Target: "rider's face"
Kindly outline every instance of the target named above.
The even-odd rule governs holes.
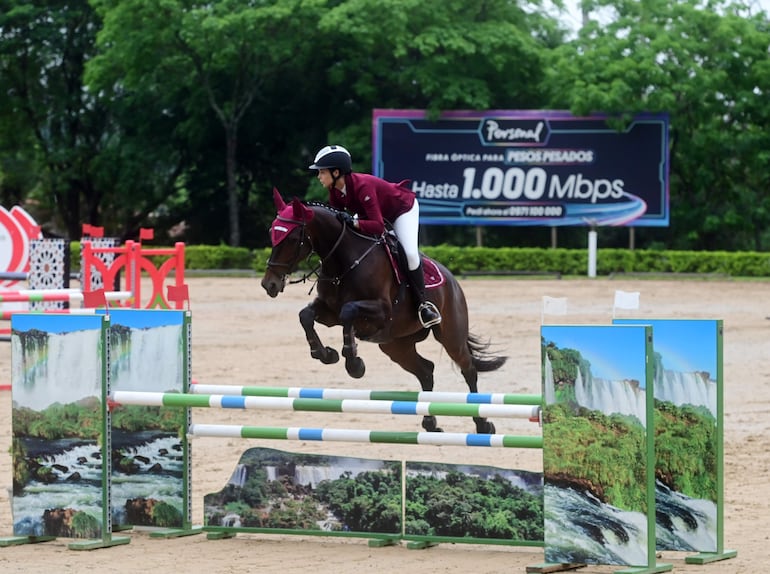
[[[317,177],[319,181],[325,188],[330,188],[333,184],[333,178],[330,169],[319,169],[318,172]]]

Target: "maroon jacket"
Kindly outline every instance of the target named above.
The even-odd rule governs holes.
[[[380,235],[385,231],[384,221],[393,222],[398,217],[412,208],[415,200],[415,195],[408,186],[410,180],[405,180],[397,184],[386,181],[373,175],[357,173],[345,174],[345,195],[339,190],[335,188],[330,189],[329,198],[330,205],[338,209],[345,209],[359,216],[358,224],[360,232],[373,235]]]

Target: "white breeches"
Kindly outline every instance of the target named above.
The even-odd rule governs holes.
[[[419,206],[416,199],[412,208],[407,212],[398,217],[393,223],[393,229],[404,251],[407,261],[409,270],[415,270],[420,264],[420,260],[418,243],[419,221]]]

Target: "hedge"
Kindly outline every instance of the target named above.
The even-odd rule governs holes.
[[[596,272],[601,276],[626,273],[643,274],[690,274],[738,277],[770,277],[770,253],[760,252],[634,250],[609,248],[597,250]],[[442,263],[455,275],[492,273],[535,273],[583,276],[587,274],[588,254],[586,249],[540,248],[514,248],[459,247],[447,245],[424,246],[424,253]],[[214,245],[185,246],[185,268],[191,270],[250,270],[262,275],[270,254],[270,248],[253,250],[222,245]],[[80,245],[74,241],[71,245],[73,270],[79,269]],[[307,269],[307,264],[302,262],[301,268]]]
[[[596,270],[598,275],[606,276],[620,273],[657,274],[705,274],[738,277],[770,277],[770,253],[758,252],[702,252],[616,249],[599,249],[597,253]],[[443,263],[454,275],[492,273],[535,273],[585,276],[588,269],[588,251],[583,249],[539,248],[513,248],[460,247],[445,245],[423,247],[424,254]],[[256,250],[252,268],[259,273],[263,273],[270,253],[270,249]]]

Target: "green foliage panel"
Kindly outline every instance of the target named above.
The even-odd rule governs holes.
[[[492,541],[514,545],[542,545],[543,535],[542,473],[477,466],[407,462],[404,476],[401,462],[343,457],[299,454],[262,448],[253,448],[244,452],[228,483],[221,491],[204,496],[205,523],[207,528],[219,531],[311,533],[322,535],[381,536],[411,540],[435,540],[450,539],[454,542],[475,542]],[[402,486],[407,495],[402,500]]]

